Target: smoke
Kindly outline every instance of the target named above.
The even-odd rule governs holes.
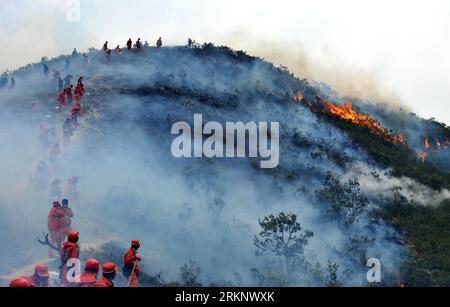
[[[375,198],[382,198],[384,197],[390,200],[394,199],[396,191],[397,192],[411,203],[418,204],[424,206],[437,206],[450,198],[450,191],[446,189],[438,191],[432,189],[419,183],[412,179],[407,177],[402,177],[398,178],[389,175],[389,172],[374,168],[369,170],[365,164],[356,164],[353,169],[346,174],[346,176],[359,178],[361,186],[370,194],[374,195]]]
[[[96,34],[90,31],[86,31],[86,26],[82,23],[72,23],[67,20],[68,9],[67,5],[68,1],[58,1],[48,0],[36,2],[37,1],[22,0],[2,3],[2,12],[0,12],[0,43],[3,47],[0,51],[0,71],[13,70],[31,63],[39,62],[43,56],[52,57],[69,53],[76,47],[80,50],[92,47],[91,43],[96,41]]]
[[[362,233],[375,238],[375,244],[363,252],[368,258],[379,256],[391,273],[396,274],[404,247],[385,239],[395,235],[395,231],[383,223],[373,225],[367,218],[349,228],[336,221],[327,219],[314,199],[314,191],[321,188],[324,176],[328,171],[346,173],[331,157],[335,153],[348,158],[350,163],[362,162],[368,170],[366,154],[355,148],[344,134],[333,127],[322,122],[305,108],[292,102],[289,93],[307,85],[261,61],[247,62],[242,58],[236,61],[215,49],[204,55],[198,49],[168,48],[158,51],[148,48],[144,54],[113,54],[109,64],[101,52],[89,52],[90,63],[86,66],[81,56],[67,69],[63,58],[49,62],[50,68],[60,70],[62,75],[85,76],[86,95],[83,99],[85,110],[70,145],[62,143],[62,125],[69,110],[56,109],[55,82],[43,78],[41,65],[28,68],[17,75],[17,89],[0,91],[0,101],[5,107],[0,110],[0,167],[0,183],[4,188],[0,198],[3,230],[1,236],[1,242],[15,242],[14,256],[8,243],[0,247],[1,273],[8,273],[12,268],[39,261],[46,257],[46,248],[37,244],[35,235],[46,229],[46,220],[51,201],[49,184],[56,178],[62,179],[62,197],[66,197],[67,179],[79,175],[80,201],[71,203],[75,213],[72,227],[81,233],[81,243],[92,243],[115,240],[126,246],[134,238],[142,241],[143,271],[153,273],[162,271],[167,280],[180,280],[179,267],[191,259],[202,269],[201,280],[204,284],[235,282],[236,273],[241,275],[243,285],[256,285],[251,273],[253,267],[264,267],[269,259],[255,257],[253,239],[260,230],[258,220],[270,214],[292,212],[298,215],[303,228],[312,230],[315,234],[305,251],[307,262],[325,265],[329,260],[340,264],[341,276],[344,285],[364,285],[366,268],[349,256],[347,245],[349,239]],[[247,159],[212,160],[202,159],[174,159],[170,153],[172,123],[180,121],[191,123],[196,113],[202,113],[205,121],[280,122],[280,167],[273,172],[264,172]],[[62,151],[59,166],[51,164],[48,149],[42,150],[38,136],[40,122],[56,129],[56,141],[60,142]],[[38,189],[29,180],[41,160],[49,167],[44,186]],[[305,278],[292,284],[322,285],[306,271],[299,275]]]
[[[225,44],[233,46],[236,49],[242,49],[269,61],[286,67],[298,77],[325,84],[329,86],[335,91],[339,97],[343,97],[358,98],[363,100],[381,103],[388,103],[388,107],[394,109],[403,108],[405,111],[410,109],[406,102],[380,78],[377,75],[376,71],[365,70],[346,62],[335,53],[331,45],[325,45],[319,50],[315,50],[316,52],[309,50],[299,41],[284,39],[277,40],[259,35],[253,33],[245,28],[240,28],[239,30],[231,31],[224,35],[219,41]]]
[[[274,5],[269,1],[248,1],[244,3],[216,1],[167,1],[162,4],[155,1],[112,1],[106,6],[100,1],[82,1],[82,23],[67,23],[67,1],[47,0],[40,1],[22,0],[3,0],[0,15],[0,43],[7,48],[0,50],[0,70],[11,69],[37,61],[45,54],[50,57],[69,52],[75,46],[83,50],[108,40],[113,44],[122,44],[130,36],[134,39],[141,37],[153,44],[160,35],[167,44],[182,44],[189,36],[200,41],[215,41],[222,36],[221,43],[237,48],[243,48],[288,67],[299,76],[319,81],[323,80],[343,95],[354,96],[376,101],[387,101],[395,107],[409,104],[420,116],[431,117],[441,114],[438,119],[446,122],[446,106],[449,64],[446,56],[448,49],[448,19],[445,13],[448,9],[448,1],[436,1],[426,7],[419,1],[408,2],[408,13],[404,9],[404,1],[394,4],[376,1],[364,4],[352,0],[337,4],[333,1],[295,1],[285,0]],[[352,63],[367,65],[362,68],[354,67]],[[230,29],[238,29],[230,34]]]

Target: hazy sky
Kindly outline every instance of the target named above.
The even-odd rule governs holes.
[[[51,56],[69,52],[75,47],[83,51],[91,46],[101,47],[105,40],[110,41],[110,46],[123,45],[130,36],[134,39],[139,37],[153,44],[160,35],[167,44],[184,44],[189,36],[200,42],[211,41],[245,49],[279,63],[284,63],[301,78],[303,66],[295,63],[309,63],[309,71],[305,71],[305,75],[319,78],[324,75],[311,73],[311,67],[321,67],[326,69],[325,80],[331,83],[346,82],[345,71],[349,72],[349,83],[357,84],[360,75],[351,72],[363,72],[387,92],[392,91],[415,112],[426,118],[434,117],[450,125],[449,99],[450,90],[450,0],[418,1],[412,0],[317,0],[313,1],[293,0],[167,0],[163,1],[145,0],[81,0],[81,20],[73,23],[67,16],[71,9],[76,7],[77,0],[0,0],[0,71],[12,69],[39,59],[44,55]],[[275,45],[277,50],[272,52]]]

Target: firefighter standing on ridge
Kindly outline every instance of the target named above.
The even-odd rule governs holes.
[[[106,41],[103,47],[104,54],[107,61],[108,62],[109,62],[111,53],[111,51],[108,47],[108,41]]]
[[[80,83],[78,83],[74,91],[75,97],[77,102],[80,101],[83,95],[83,91],[82,86]]]
[[[127,49],[130,50],[132,49],[132,41],[130,37],[129,40],[128,39],[126,46],[127,44]]]
[[[142,43],[140,38],[137,38],[139,39],[135,42],[137,43],[135,44],[137,49],[141,49],[142,47]]]
[[[71,226],[72,222],[71,220],[74,216],[73,210],[69,207],[69,202],[67,199],[63,199],[62,202],[62,207],[65,214],[63,218],[61,220],[61,227],[62,235],[64,235],[64,240],[72,230]]]
[[[75,115],[82,111],[82,105],[81,100],[83,96],[85,91],[83,81],[84,77],[82,76],[80,76],[78,80],[77,85],[74,92],[75,94],[75,102],[73,105],[72,110],[72,114]]]
[[[100,267],[100,264],[98,260],[94,259],[88,259],[85,264],[84,271],[81,275],[80,277],[80,281],[76,282],[71,285],[73,287],[94,287],[97,282],[98,275]]]
[[[61,219],[65,217],[65,213],[59,201],[60,200],[53,200],[53,208],[50,210],[47,221],[48,223],[48,228],[50,235],[50,242],[54,245],[60,246],[63,240],[62,236],[61,225]],[[48,251],[49,257],[54,255],[52,247]]]
[[[162,43],[162,39],[160,36],[159,39],[157,41],[156,45],[159,50],[162,46],[164,44]]]
[[[57,70],[53,69],[52,71],[53,75],[53,81],[57,81],[60,77],[60,72]]]
[[[106,55],[106,60],[109,62],[111,54],[112,53],[110,49],[108,49],[107,51],[106,49],[105,57]]]
[[[65,88],[64,92],[67,96],[67,100],[69,104],[72,102],[72,96],[73,98],[72,93],[73,85],[70,85]]]
[[[63,108],[67,107],[65,92],[66,93],[65,89],[64,91],[61,91],[58,95],[57,99],[59,106],[57,107],[65,107]]]
[[[67,74],[63,80],[64,82],[64,87],[66,87],[66,88],[70,86],[71,84],[71,83],[73,76],[69,74]]]
[[[80,93],[81,96],[83,96],[84,92],[84,86],[83,82],[84,78],[83,76],[80,76],[77,82],[76,90],[77,89],[78,89]]]
[[[60,254],[61,254],[60,274],[60,278],[64,281],[64,285],[67,286],[69,285],[69,281],[67,279],[67,273],[69,268],[67,264],[70,259],[79,259],[80,250],[77,244],[79,240],[79,232],[71,231],[68,236],[68,240],[62,245]]]
[[[139,287],[138,277],[140,269],[137,263],[139,261],[141,261],[141,257],[137,256],[137,252],[140,247],[140,242],[137,240],[133,240],[130,249],[125,253],[124,258],[123,275],[128,278],[129,282],[129,287]]]
[[[42,264],[37,264],[35,267],[33,275],[26,276],[20,277],[31,283],[35,287],[48,287],[49,285],[49,276],[48,267]]]
[[[49,68],[47,64],[45,62],[43,65],[43,74],[45,78],[48,78],[49,74]]]
[[[114,280],[115,279],[117,270],[118,270],[117,266],[113,263],[105,263],[102,268],[102,273],[103,277],[95,284],[95,287],[111,288],[114,287],[113,279]]]
[[[33,288],[34,286],[34,284],[30,283],[27,279],[23,278],[16,278],[12,280],[11,281],[9,285],[10,288]]]

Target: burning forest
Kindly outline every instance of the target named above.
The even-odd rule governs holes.
[[[367,261],[376,257],[383,265],[386,278],[381,281],[382,286],[399,286],[399,279],[410,285],[420,285],[416,278],[424,272],[415,259],[428,254],[424,239],[410,220],[431,215],[436,222],[430,226],[425,218],[419,222],[429,227],[442,227],[442,212],[449,204],[450,174],[429,163],[419,162],[410,137],[401,130],[381,124],[374,114],[362,111],[351,103],[339,104],[323,98],[326,93],[273,64],[227,47],[217,47],[212,44],[165,47],[160,40],[155,47],[136,44],[112,52],[106,43],[103,49],[46,59],[13,72],[15,88],[0,91],[0,142],[5,145],[0,152],[2,190],[0,196],[2,233],[0,240],[7,243],[1,245],[0,282],[8,286],[12,278],[31,273],[34,264],[44,264],[35,267],[39,276],[47,276],[51,286],[71,285],[59,268],[61,244],[86,267],[115,272],[114,267],[125,259],[126,270],[116,273],[117,286],[291,286],[371,286],[367,277]],[[220,159],[209,158],[183,159],[170,155],[174,122],[199,130],[216,122],[279,122],[279,166],[266,171],[259,167],[259,157]],[[449,141],[430,137],[424,142],[423,155],[447,150]],[[202,114],[207,125],[192,125],[193,114]],[[443,278],[448,274],[444,262],[438,262]],[[214,139],[219,148],[226,146],[224,137]],[[435,231],[436,240],[448,240]],[[35,237],[44,231],[40,244]],[[212,128],[205,136],[213,137]]]
[[[316,96],[316,102],[307,102],[303,93],[295,94],[292,100],[306,105],[314,112],[330,115],[341,120],[346,121],[358,126],[367,128],[372,134],[377,135],[394,144],[398,144],[412,149],[417,153],[417,157],[420,161],[425,162],[431,156],[439,154],[449,155],[450,142],[447,136],[444,135],[440,137],[432,137],[427,136],[423,138],[423,142],[419,142],[416,146],[408,144],[408,138],[404,133],[396,134],[395,132],[384,127],[376,120],[368,114],[359,113],[355,111],[352,101],[347,101],[342,105],[338,105],[330,101],[323,102],[321,98]]]
[[[423,143],[423,148],[422,150],[418,149],[417,152],[419,159],[425,162],[429,156],[433,156],[441,153],[444,152],[448,155],[450,154],[448,151],[450,148],[450,142],[448,138],[445,139],[445,140],[437,138],[431,138],[427,136],[427,137],[424,138]]]

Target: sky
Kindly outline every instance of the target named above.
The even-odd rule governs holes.
[[[148,40],[152,45],[161,35],[166,45],[182,45],[190,37],[199,42],[211,42],[228,45],[235,49],[242,49],[276,63],[285,65],[298,76],[326,82],[343,94],[404,105],[410,110],[425,118],[433,117],[450,125],[450,57],[450,0],[421,1],[417,0],[318,0],[314,1],[294,0],[167,0],[163,1],[143,0],[0,0],[0,70],[13,69],[39,60],[44,55],[49,57],[71,52],[74,47],[81,51],[94,47],[100,48],[107,39],[112,47],[118,44],[124,45],[128,38]]]

